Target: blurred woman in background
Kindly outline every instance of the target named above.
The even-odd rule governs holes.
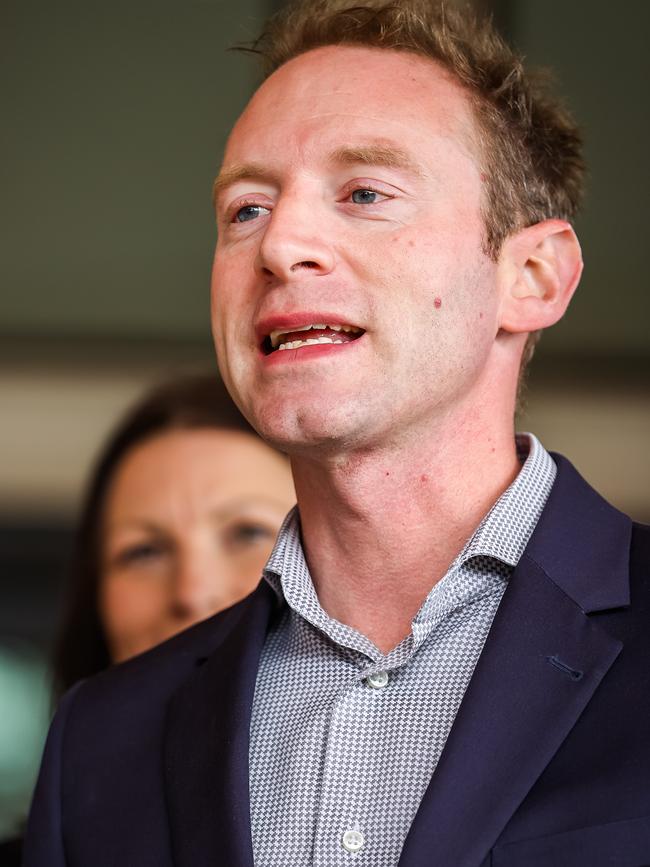
[[[243,598],[255,588],[283,519],[295,500],[288,459],[264,443],[243,418],[215,374],[178,380],[155,389],[136,405],[118,427],[104,449],[92,477],[81,516],[67,610],[55,657],[55,691],[58,696],[78,680],[141,652]]]
[[[296,500],[288,459],[264,443],[242,417],[215,373],[176,380],[147,393],[123,419],[105,445],[91,476],[79,522],[65,613],[54,659],[54,698],[58,699],[73,683],[146,650],[178,632],[242,599],[256,587],[283,519]],[[0,866],[20,865],[22,840],[13,838],[0,843]]]

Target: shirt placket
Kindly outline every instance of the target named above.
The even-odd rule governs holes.
[[[271,799],[282,804],[274,828],[293,841],[292,858],[278,856],[278,835],[271,836],[261,820],[256,829],[256,864],[283,866],[288,863],[313,867],[393,867],[445,743],[513,567],[524,548],[556,476],[552,460],[531,437],[529,459],[516,481],[490,512],[442,580],[434,588],[413,622],[411,637],[387,656],[378,658],[373,644],[354,630],[330,619],[319,605],[300,545],[297,512],[287,519],[269,566],[277,579],[271,582],[280,599],[284,598],[296,614],[285,621],[286,631],[305,628],[323,638],[288,660],[281,682],[291,709],[290,695],[305,689],[311,695],[312,740],[288,751],[288,740],[279,729],[273,733],[276,745],[284,748],[292,775],[291,797]],[[278,723],[272,723],[274,694],[261,691],[259,716],[269,728],[275,724],[286,732],[300,732],[304,709],[300,703]],[[251,790],[273,790],[277,777],[264,777],[265,763],[259,764]],[[272,660],[268,670],[277,671],[277,661]]]
[[[313,867],[342,867],[369,864],[368,853],[372,851],[373,829],[368,825],[367,796],[367,777],[364,771],[371,762],[369,755],[372,745],[368,740],[367,733],[370,729],[368,713],[377,713],[381,689],[370,685],[360,672],[369,666],[359,659],[359,674],[347,684],[333,704],[327,736],[327,744],[314,842]],[[381,677],[374,682],[381,683]]]

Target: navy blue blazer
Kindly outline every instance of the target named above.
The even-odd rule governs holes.
[[[446,745],[406,841],[398,867],[575,867],[640,867],[650,863],[650,528],[636,526],[593,491],[565,459],[555,456],[560,469],[550,499],[505,594]],[[24,867],[252,867],[248,780],[249,723],[260,650],[278,603],[264,581],[249,598],[146,653],[73,688],[63,700],[52,725],[29,821]]]

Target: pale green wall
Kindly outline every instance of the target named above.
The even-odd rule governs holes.
[[[650,173],[647,166],[650,147],[650,52],[647,45],[650,32],[650,4],[644,0],[569,2],[565,0],[520,0],[512,3],[513,30],[517,43],[532,63],[549,66],[556,72],[562,92],[584,129],[590,174],[586,207],[577,225],[586,264],[583,280],[565,321],[545,335],[545,349],[569,351],[576,347],[591,354],[648,355],[650,351],[650,283],[648,272]]]
[[[1,14],[0,95],[3,116],[0,287],[0,332],[196,336],[208,334],[207,291],[214,232],[209,192],[226,132],[248,98],[258,74],[255,60],[225,50],[229,45],[253,38],[267,12],[263,0],[224,0],[75,2],[68,0],[5,0]]]

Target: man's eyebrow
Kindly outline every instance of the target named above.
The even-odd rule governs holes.
[[[330,163],[342,165],[364,164],[392,168],[403,169],[421,177],[422,171],[417,164],[407,152],[396,146],[373,143],[372,144],[340,147],[331,153],[329,159]],[[278,185],[279,181],[277,174],[261,163],[246,163],[232,166],[221,171],[214,181],[213,188],[213,203],[216,204],[219,194],[228,187],[242,180],[254,180]]]
[[[407,152],[396,146],[372,143],[368,145],[348,146],[337,149],[330,156],[330,161],[335,164],[351,165],[356,164],[362,164],[392,168],[404,169],[420,177],[423,173],[419,166]]]
[[[277,183],[278,181],[276,174],[263,165],[258,163],[248,163],[244,164],[234,165],[221,171],[217,176],[213,185],[213,203],[216,204],[218,195],[226,188],[242,180],[255,180],[270,183]]]

